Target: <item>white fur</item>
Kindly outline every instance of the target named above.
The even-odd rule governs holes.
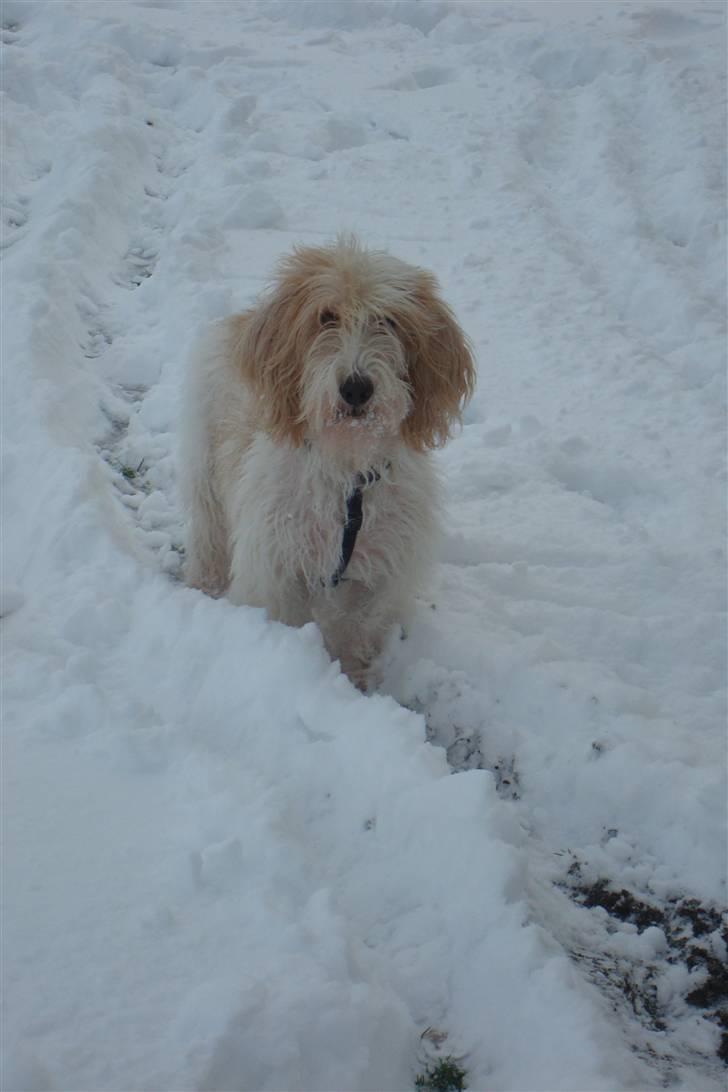
[[[412,403],[403,350],[395,331],[376,313],[365,310],[339,330],[324,327],[313,341],[301,368],[300,402],[307,435],[301,444],[275,437],[260,422],[260,394],[243,378],[239,358],[240,315],[215,324],[206,332],[191,358],[182,435],[182,487],[189,518],[186,581],[212,595],[226,594],[234,603],[265,607],[270,618],[295,626],[313,620],[320,626],[327,649],[357,685],[364,686],[390,626],[406,620],[417,590],[426,586],[437,532],[438,490],[430,455],[404,443],[400,429]],[[381,478],[363,489],[363,524],[349,565],[339,586],[331,585],[340,560],[347,501],[359,472],[377,471]],[[339,383],[350,373],[372,377],[376,390],[362,417],[352,417],[339,396]],[[409,267],[390,258],[389,275],[394,268],[401,280]],[[386,276],[377,276],[381,299],[387,301]]]

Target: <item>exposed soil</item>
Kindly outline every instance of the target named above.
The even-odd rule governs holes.
[[[717,1053],[721,1061],[728,1067],[728,965],[725,961],[725,953],[728,948],[728,916],[715,907],[703,905],[694,898],[677,899],[661,904],[649,901],[623,888],[615,888],[606,879],[584,884],[579,862],[575,860],[570,868],[567,889],[576,902],[587,908],[601,907],[614,920],[635,924],[639,933],[650,927],[658,927],[663,931],[669,948],[664,958],[668,964],[684,964],[691,972],[700,971],[701,982],[684,995],[685,1003],[701,1012],[706,1019],[718,1024],[721,1030]],[[642,1023],[655,1031],[667,1030],[667,1014],[659,1000],[659,966],[648,963],[630,966],[627,962],[596,956],[591,962],[594,979],[618,988]]]

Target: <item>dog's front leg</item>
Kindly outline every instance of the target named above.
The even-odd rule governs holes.
[[[187,584],[215,598],[224,594],[229,581],[230,560],[229,556],[228,535],[223,508],[215,496],[210,479],[201,471],[197,470],[188,486],[187,504],[189,516],[186,543],[185,578]]]
[[[299,627],[312,620],[310,597],[301,581],[261,572],[252,566],[248,567],[243,566],[234,571],[227,597],[235,604],[264,608],[270,620],[280,622],[291,627]]]
[[[399,619],[400,612],[396,595],[389,585],[376,589],[369,588],[355,580],[345,580],[313,614],[321,629],[325,645],[332,658],[340,661],[342,670],[361,691],[372,689],[376,684],[372,666],[380,655],[388,632]]]

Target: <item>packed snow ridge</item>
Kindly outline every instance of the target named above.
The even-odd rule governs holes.
[[[161,1090],[406,1090],[439,1059],[455,1058],[473,1090],[722,1089],[728,1052],[726,956],[725,527],[725,6],[717,1],[661,3],[281,2],[4,2],[3,7],[3,829],[3,1087],[7,1092]],[[327,657],[315,627],[292,630],[184,587],[175,452],[180,380],[190,344],[204,322],[249,305],[292,244],[329,241],[340,229],[435,272],[478,353],[478,389],[460,434],[438,457],[449,510],[438,575],[406,639],[388,645],[379,693],[360,695]]]

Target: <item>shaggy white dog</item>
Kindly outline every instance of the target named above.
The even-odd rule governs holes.
[[[331,247],[298,249],[281,263],[275,282],[253,310],[213,325],[193,355],[187,391],[182,454],[182,486],[189,517],[186,582],[214,596],[226,594],[234,603],[265,607],[270,617],[291,625],[318,622],[328,651],[362,689],[391,624],[405,621],[415,593],[425,582],[436,535],[439,490],[428,450],[444,442],[474,384],[474,365],[466,338],[439,295],[434,277],[383,252],[367,251],[352,239],[341,239]]]

